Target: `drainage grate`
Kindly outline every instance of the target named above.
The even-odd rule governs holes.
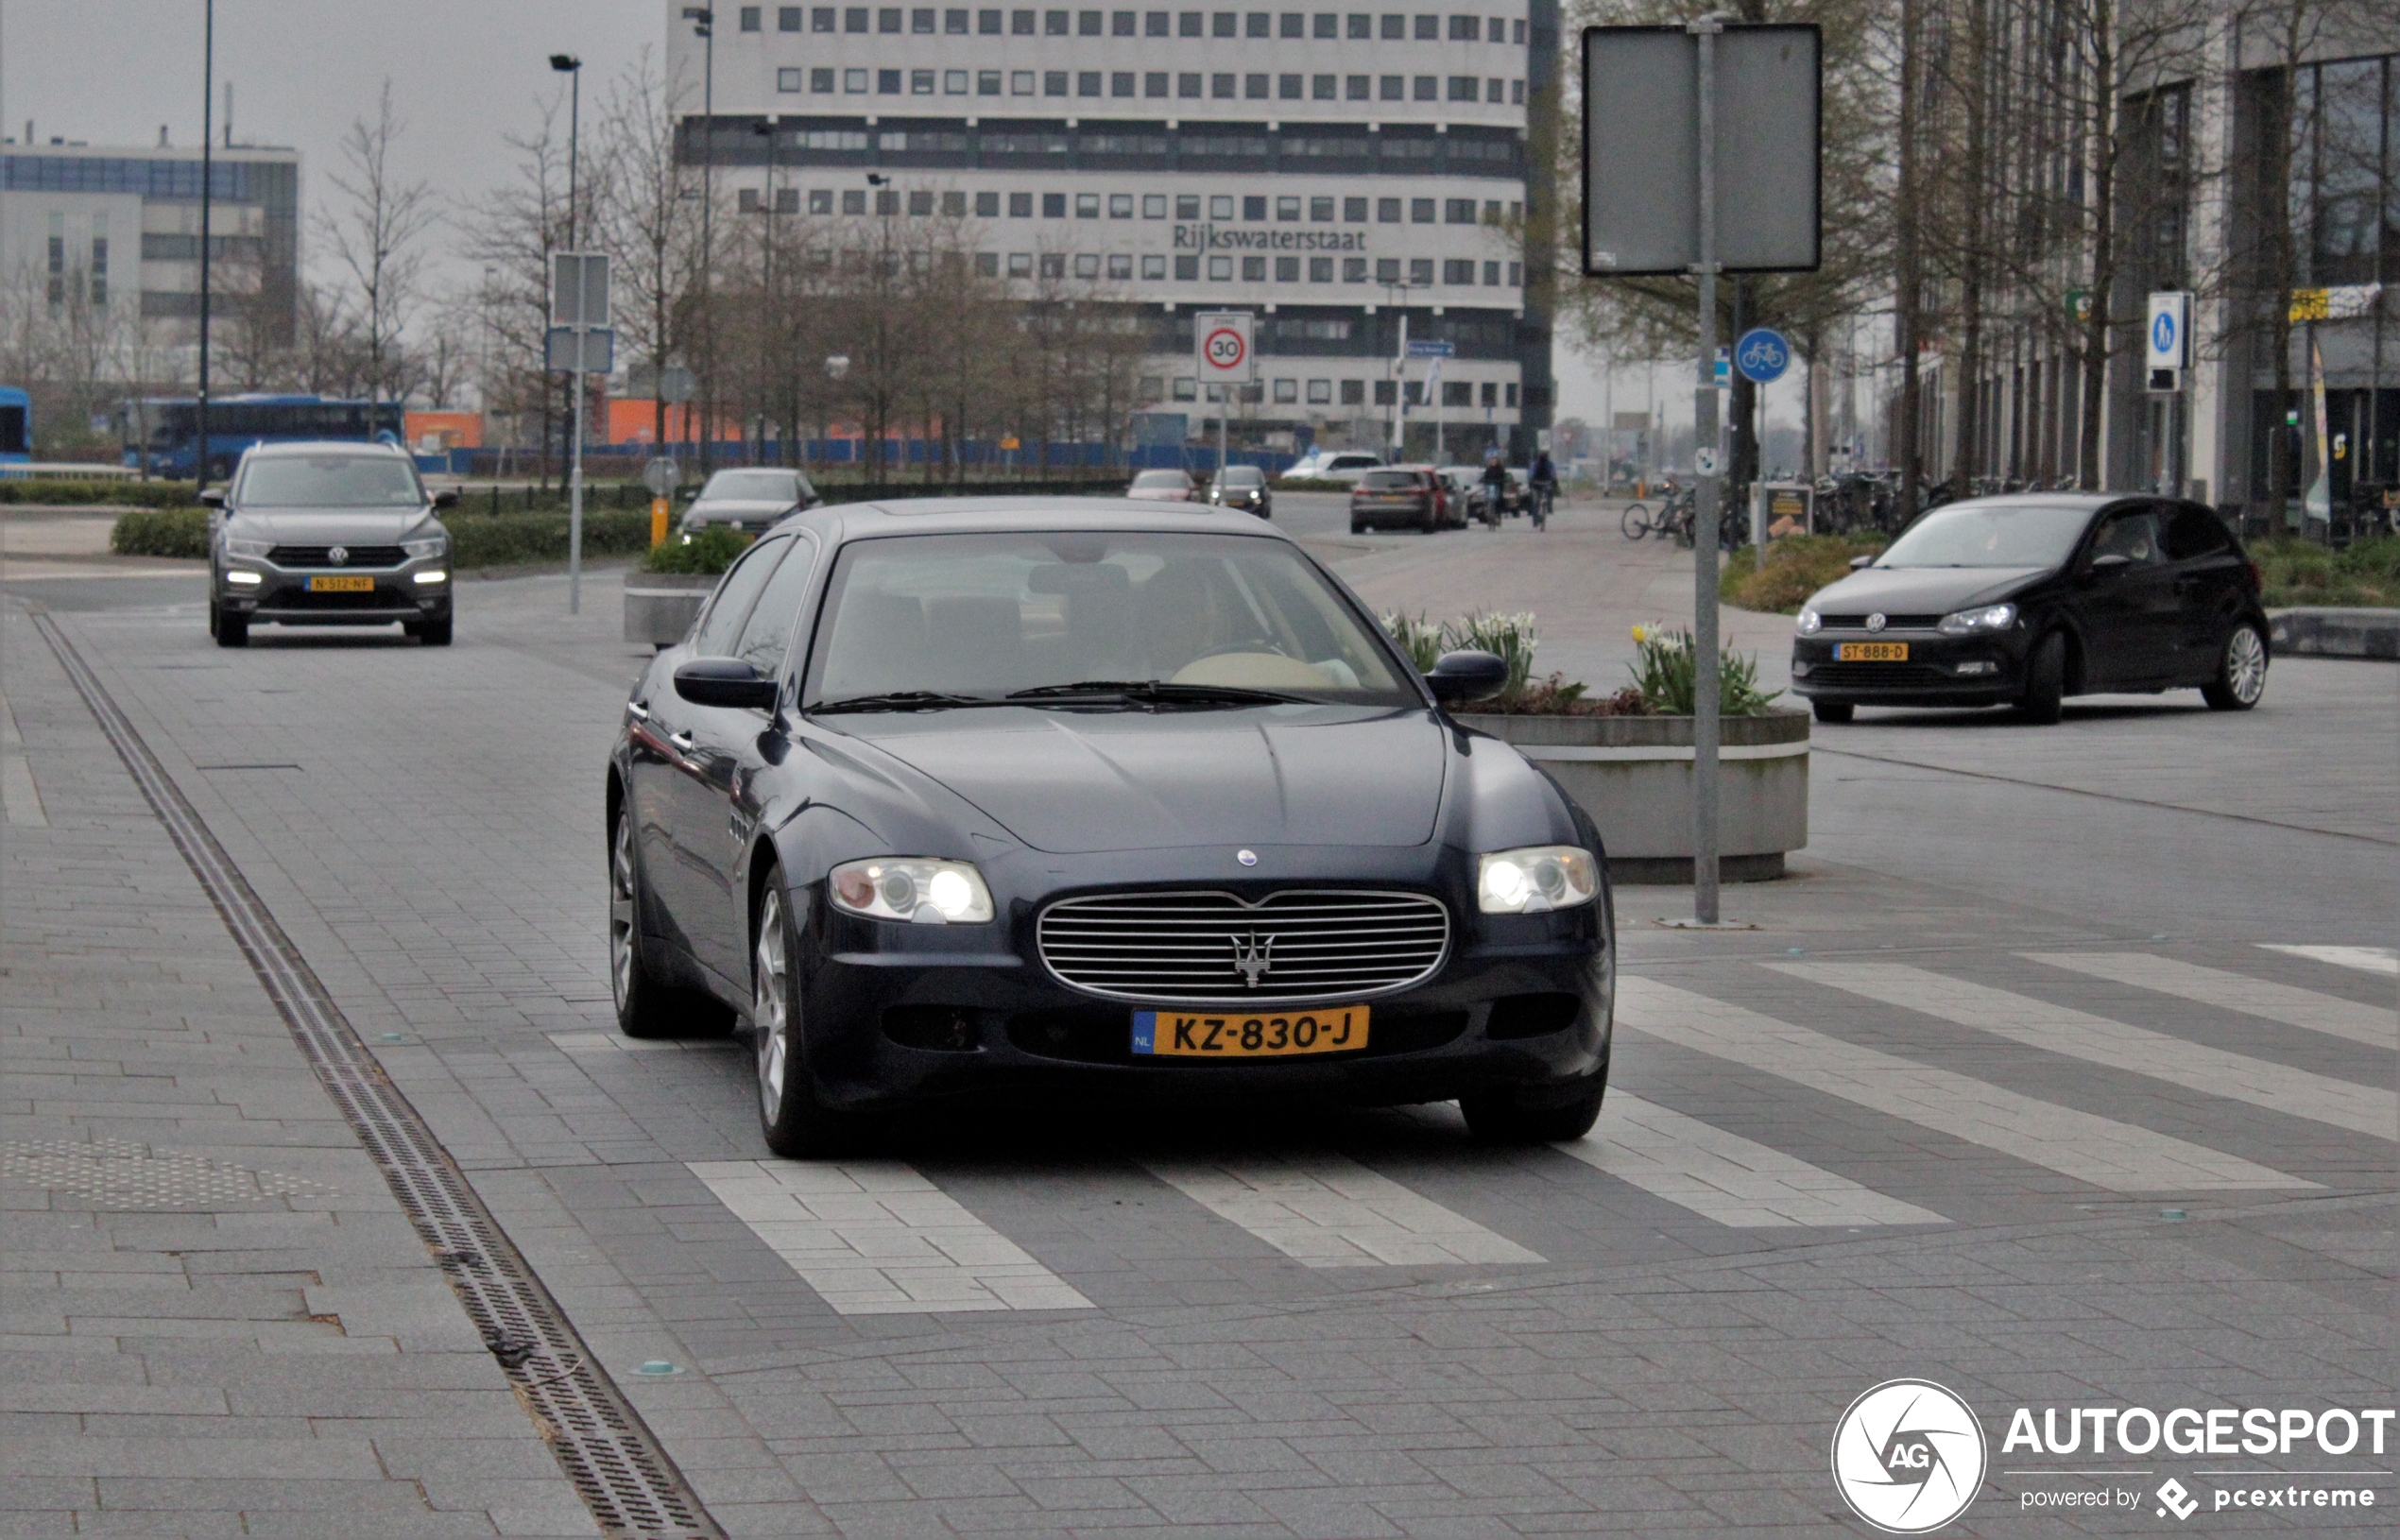
[[[319,1078],[376,1163],[573,1483],[609,1534],[723,1539],[657,1440],[607,1375],[592,1363],[588,1348],[406,1098],[390,1083],[322,984],[86,662],[47,614],[36,613],[35,623],[215,907]]]

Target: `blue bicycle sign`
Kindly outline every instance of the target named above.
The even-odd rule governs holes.
[[[1791,363],[1791,350],[1787,340],[1774,329],[1761,327],[1744,333],[1735,347],[1735,361],[1741,373],[1756,384],[1772,384],[1786,372]]]

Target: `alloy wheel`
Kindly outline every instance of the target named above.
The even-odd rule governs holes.
[[[2268,667],[2266,649],[2257,633],[2251,625],[2237,626],[2229,642],[2225,663],[2226,682],[2236,699],[2245,706],[2254,705],[2262,694]]]
[[[632,820],[628,811],[619,811],[609,862],[610,896],[609,925],[609,956],[613,999],[620,1013],[625,1010],[632,990],[636,955],[634,929],[638,923],[631,834]]]
[[[752,1020],[755,1031],[759,1089],[765,1119],[773,1124],[781,1113],[788,1071],[787,989],[788,967],[782,901],[770,886],[762,905],[754,960],[754,994]]]

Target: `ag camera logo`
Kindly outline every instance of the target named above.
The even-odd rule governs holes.
[[[1844,1500],[1866,1523],[1892,1534],[1919,1534],[1937,1530],[1962,1514],[1979,1493],[1987,1467],[1987,1448],[1980,1422],[1963,1400],[1945,1387],[1920,1378],[1886,1380],[1857,1397],[1838,1422],[1832,1447],[1832,1472]]]

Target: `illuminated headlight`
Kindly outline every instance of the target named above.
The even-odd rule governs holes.
[[[976,868],[968,863],[915,858],[880,858],[843,864],[831,869],[829,886],[835,908],[871,918],[937,924],[988,922],[994,915],[989,892]]]
[[[1962,610],[1946,616],[1939,623],[1939,631],[1948,635],[1967,635],[2006,629],[2015,623],[2018,611],[2011,603]]]
[[[402,549],[410,559],[419,559],[442,556],[447,553],[449,542],[446,537],[437,536],[402,541]]]
[[[1591,901],[1599,891],[1598,864],[1589,852],[1572,845],[1519,848],[1481,856],[1478,880],[1479,908],[1486,914],[1535,914],[1571,907]]]
[[[262,575],[255,572],[235,569],[228,571],[224,575],[228,583],[239,586],[255,586],[262,582]]]
[[[222,539],[222,550],[227,556],[252,559],[266,559],[273,549],[273,542],[263,539],[245,539],[229,536]]]
[[[437,584],[446,581],[447,573],[443,569],[427,569],[414,573],[414,581],[419,585]]]
[[[1812,608],[1804,607],[1799,613],[1796,620],[1796,631],[1802,635],[1814,634],[1822,628],[1823,621],[1819,613]]]

